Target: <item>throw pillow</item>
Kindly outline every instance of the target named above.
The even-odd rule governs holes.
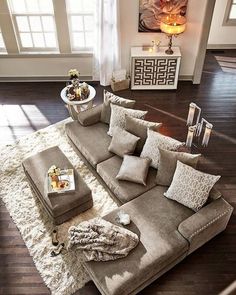
[[[174,200],[187,207],[195,211],[195,212],[202,208],[206,202],[208,198],[210,190],[211,190],[215,183],[219,180],[220,176],[212,175],[198,171],[191,167],[178,161],[177,162],[177,167],[174,175],[173,180],[168,190],[163,194],[168,198]]]
[[[105,90],[104,91],[104,100],[102,109],[101,114],[101,122],[109,124],[110,122],[111,110],[110,103],[114,103],[113,104],[122,106],[128,108],[133,108],[135,104],[135,100],[126,99],[115,95],[112,93]]]
[[[133,182],[145,185],[146,187],[146,180],[150,163],[150,159],[146,158],[141,158],[134,156],[124,155],[123,161],[117,176],[115,177],[119,180],[124,180]]]
[[[183,143],[172,138],[161,134],[150,129],[148,129],[148,135],[142,151],[140,157],[148,158],[152,159],[151,166],[157,169],[158,168],[159,160],[159,148],[165,149],[166,150],[170,150],[174,151],[178,149]]]
[[[139,118],[144,118],[145,114],[146,116],[147,111],[136,110],[122,107],[117,105],[111,104],[111,116],[109,129],[107,133],[109,134],[107,135],[113,136],[113,131],[115,127],[120,127],[121,129],[125,129],[125,116],[128,115],[132,117]]]
[[[162,123],[159,123],[147,121],[140,119],[134,118],[127,115],[126,116],[126,120],[125,129],[129,132],[139,137],[140,137],[140,139],[136,147],[136,152],[140,154],[145,143],[147,136],[147,129],[149,128],[156,131],[161,127]]]
[[[196,168],[197,164],[198,161],[201,155],[202,154],[192,154],[188,153],[171,151],[160,149],[159,150],[159,162],[156,180],[157,184],[161,185],[168,186],[171,184],[176,168],[177,162],[178,160],[185,164],[186,164],[194,168]]]
[[[140,138],[128,132],[123,129],[116,127],[114,130],[112,139],[110,144],[108,148],[109,151],[114,153],[122,157],[126,154],[133,154],[133,153]]]

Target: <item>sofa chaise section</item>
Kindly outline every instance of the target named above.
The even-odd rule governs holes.
[[[193,211],[175,202],[164,197],[165,187],[155,187],[141,196],[123,205],[118,209],[107,215],[105,219],[113,223],[117,224],[116,219],[118,210],[123,210],[129,214],[132,221],[130,225],[126,227],[139,235],[140,241],[137,247],[131,251],[126,258],[114,261],[100,262],[86,262],[85,267],[96,285],[102,294],[107,295],[120,295],[135,294],[153,281],[180,261],[187,255],[189,242],[178,232],[178,225],[184,220],[193,214]]]

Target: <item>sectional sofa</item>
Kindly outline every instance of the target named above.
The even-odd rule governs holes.
[[[107,133],[110,125],[101,122],[101,115],[103,104],[79,114],[78,121],[67,123],[65,127],[67,135],[74,149],[100,181],[120,207],[103,218],[117,225],[117,213],[121,208],[130,215],[132,223],[126,227],[139,235],[140,241],[137,247],[125,258],[114,261],[101,262],[87,261],[84,266],[101,293],[105,295],[121,295],[136,294],[190,254],[225,229],[231,215],[233,208],[226,202],[218,191],[214,189],[210,191],[210,196],[206,205],[196,212],[177,202],[163,196],[168,187],[155,184],[157,170],[151,167],[149,168],[146,182],[146,186],[128,181],[121,181],[116,179],[123,159],[107,150],[112,139]]]

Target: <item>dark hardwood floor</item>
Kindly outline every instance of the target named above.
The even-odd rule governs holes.
[[[147,119],[163,122],[162,132],[183,141],[185,140],[187,131],[185,120],[187,116],[189,102],[194,101],[202,108],[203,116],[214,125],[214,130],[208,147],[204,149],[198,149],[204,156],[199,168],[210,173],[223,175],[217,186],[222,192],[226,200],[236,207],[236,74],[223,73],[213,55],[236,56],[236,50],[226,50],[217,52],[208,51],[206,58],[201,85],[194,85],[190,82],[179,82],[178,91],[122,91],[116,94],[129,98],[135,98],[137,102],[137,107],[149,111]],[[203,295],[217,294],[236,279],[236,214],[234,210],[227,229],[188,257],[140,293],[144,295]],[[68,117],[68,112],[60,98],[60,91],[64,83],[0,83],[0,145],[13,143],[20,137]],[[32,294],[41,295],[50,294],[37,271],[25,245],[16,227],[12,221],[2,201],[0,207],[0,294]],[[100,294],[91,282],[75,294],[79,295],[92,294]],[[97,91],[96,104],[100,103],[102,99],[102,87],[95,85]]]

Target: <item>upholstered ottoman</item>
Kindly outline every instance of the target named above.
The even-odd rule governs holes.
[[[48,197],[45,181],[48,169],[53,165],[66,169],[74,167],[71,163],[57,146],[55,146],[39,153],[24,160],[22,164],[26,175],[28,180],[30,184],[43,206],[50,216],[56,225],[60,224],[75,216],[84,211],[92,207],[93,203],[91,191],[76,170],[74,168],[75,184],[75,192],[66,193],[49,196]]]

